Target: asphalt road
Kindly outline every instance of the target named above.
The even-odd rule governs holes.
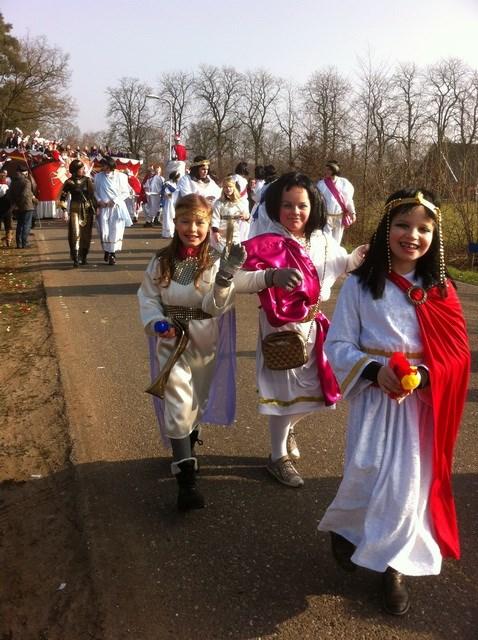
[[[379,575],[361,569],[352,576],[339,572],[330,556],[327,536],[316,531],[316,523],[335,494],[341,473],[347,405],[302,422],[296,431],[303,456],[299,466],[306,483],[302,490],[288,489],[271,480],[264,469],[268,443],[265,419],[257,415],[254,373],[257,309],[256,296],[240,296],[238,303],[238,420],[233,428],[206,427],[201,450],[201,488],[207,499],[207,509],[182,515],[175,512],[176,485],[169,472],[169,456],[160,443],[149,396],[143,392],[149,378],[146,345],[137,309],[136,292],[149,257],[163,244],[156,229],[129,228],[116,267],[104,265],[99,240],[95,237],[89,265],[72,270],[67,249],[65,224],[55,221],[44,222],[36,231],[48,301],[59,356],[80,493],[80,505],[90,553],[92,577],[105,640],[222,639],[282,638],[287,639],[472,639],[478,638],[478,555],[474,546],[478,536],[478,463],[476,433],[478,409],[478,288],[464,285],[459,288],[468,321],[473,351],[473,378],[456,457],[454,482],[461,528],[463,555],[461,562],[445,562],[441,576],[410,579],[413,605],[407,617],[396,619],[380,612]]]

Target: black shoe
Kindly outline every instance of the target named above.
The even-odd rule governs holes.
[[[400,616],[406,614],[410,606],[410,599],[407,587],[405,583],[405,576],[389,566],[386,571],[382,574],[382,597],[383,607],[386,612],[393,615]]]
[[[87,251],[81,250],[80,249],[79,256],[79,263],[82,265],[86,265],[87,263]]]
[[[355,551],[356,547],[348,540],[342,536],[334,532],[330,532],[332,553],[334,558],[337,563],[344,571],[351,572],[356,571],[356,565],[351,561],[351,557]]]
[[[108,263],[109,259],[109,254],[110,256],[109,252],[105,251],[104,254],[104,262],[107,263]]]
[[[78,257],[78,251],[71,251],[71,257],[73,261],[73,267],[76,268],[79,266]]]
[[[111,253],[109,255],[108,264],[111,265],[115,265],[116,263],[116,259],[115,254]]]
[[[181,511],[204,508],[205,504],[204,498],[196,486],[196,461],[194,457],[183,461],[177,465],[180,471],[176,476],[178,484],[178,489],[177,508]]]
[[[143,225],[144,228],[153,227],[153,223],[151,222],[145,222]]]

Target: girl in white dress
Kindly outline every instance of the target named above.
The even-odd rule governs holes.
[[[245,203],[241,198],[233,176],[228,176],[223,180],[221,197],[214,203],[212,220],[211,235],[212,241],[218,249],[225,246],[228,228],[231,223],[233,232],[232,239],[234,243],[239,243],[247,239],[249,232],[249,220],[250,216],[247,201]]]
[[[163,439],[172,447],[173,459],[171,469],[179,485],[177,506],[181,510],[196,509],[204,506],[204,499],[196,487],[197,462],[193,449],[198,439],[198,423],[232,424],[235,416],[235,348],[234,319],[231,308],[235,291],[256,292],[272,284],[272,273],[258,270],[254,273],[238,272],[246,254],[240,244],[227,247],[221,256],[210,247],[209,236],[212,212],[209,200],[196,194],[190,194],[177,201],[175,212],[175,230],[172,242],[153,257],[147,268],[138,294],[141,318],[146,333],[150,338],[151,365],[153,380],[160,374],[162,382],[153,391],[156,412]],[[280,273],[285,286],[289,280]]]
[[[339,380],[344,397],[350,400],[344,475],[336,497],[320,522],[318,529],[331,532],[333,555],[342,568],[351,572],[359,565],[383,574],[382,596],[385,610],[394,615],[403,615],[409,609],[409,596],[403,575],[435,575],[440,572],[442,557],[459,557],[458,533],[450,481],[453,448],[465,400],[470,357],[464,320],[454,287],[446,276],[438,201],[433,193],[405,188],[389,197],[366,259],[342,287],[325,345],[325,351]],[[404,390],[389,361],[394,352],[402,352],[421,374],[421,382],[416,392]]]

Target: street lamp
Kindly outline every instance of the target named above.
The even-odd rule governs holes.
[[[150,94],[152,95],[146,95],[146,98],[151,99],[162,101],[168,103],[169,107],[170,114],[169,133],[169,162],[172,158],[172,139],[173,117],[173,107],[172,103],[169,99],[164,97]]]

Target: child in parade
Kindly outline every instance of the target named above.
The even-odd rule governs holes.
[[[249,221],[250,216],[247,203],[241,197],[233,176],[228,176],[223,180],[221,196],[214,203],[212,223],[212,236],[213,244],[221,247],[225,247],[226,237],[226,233],[229,223],[232,223],[233,229],[233,242],[239,243],[247,239],[249,232]]]
[[[155,255],[147,267],[142,284],[138,292],[141,319],[150,343],[152,378],[160,377],[163,387],[154,400],[155,408],[163,440],[171,446],[173,459],[171,469],[178,482],[178,510],[198,509],[204,506],[204,499],[196,485],[197,460],[194,454],[194,446],[199,436],[197,428],[200,421],[216,424],[232,424],[235,414],[235,320],[231,307],[235,291],[256,292],[279,282],[284,286],[292,286],[293,275],[289,268],[275,275],[272,270],[249,273],[239,271],[246,254],[241,245],[227,246],[221,256],[210,246],[211,204],[206,198],[197,194],[190,194],[176,201],[174,235],[170,244]]]
[[[450,480],[453,449],[465,401],[470,364],[470,355],[464,319],[454,286],[445,269],[439,201],[427,190],[403,189],[392,194],[388,199],[365,261],[345,283],[340,293],[325,347],[326,354],[340,383],[343,397],[350,400],[344,475],[336,496],[319,524],[319,530],[331,532],[332,552],[339,566],[351,572],[358,565],[382,573],[382,596],[384,609],[390,614],[401,615],[409,610],[410,599],[404,576],[437,575],[440,571],[443,557],[459,558],[458,532]],[[390,357],[400,352],[418,369],[420,383],[415,391],[405,390],[391,365]]]
[[[248,256],[243,268],[247,270],[289,267],[296,273],[295,288],[291,291],[273,287],[260,293],[259,331],[256,364],[259,399],[259,413],[268,416],[271,442],[271,453],[266,469],[276,480],[290,487],[299,488],[305,483],[293,464],[300,456],[293,428],[302,418],[325,407],[334,407],[340,396],[338,385],[323,352],[323,344],[329,324],[319,305],[330,297],[331,289],[338,277],[357,267],[363,259],[365,247],[358,247],[350,256],[331,236],[323,231],[326,221],[322,198],[310,179],[304,174],[293,172],[285,174],[268,186],[265,196],[265,203],[251,232],[255,235],[244,243]],[[305,353],[302,364],[285,362],[280,369],[275,362],[268,362],[268,353],[274,358],[274,346],[265,350],[264,346],[278,332],[284,332],[284,339],[302,342]]]

